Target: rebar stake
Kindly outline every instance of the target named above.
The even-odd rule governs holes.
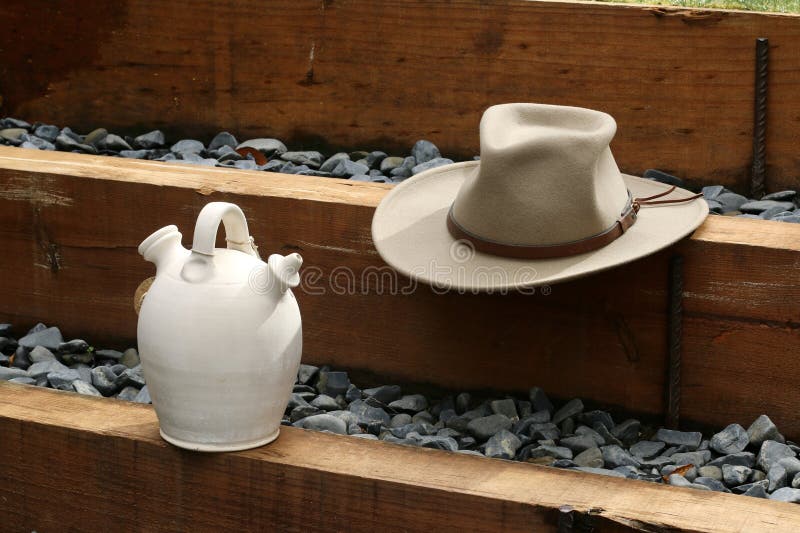
[[[753,146],[753,157],[750,196],[759,200],[765,193],[766,158],[766,132],[767,110],[768,74],[769,46],[768,38],[756,38],[754,113]]]

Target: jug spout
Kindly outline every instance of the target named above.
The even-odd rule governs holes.
[[[268,260],[268,264],[277,288],[281,294],[285,293],[289,288],[294,288],[298,286],[300,282],[299,270],[303,261],[301,256],[297,253],[293,253],[286,256],[278,254],[272,254]]]
[[[157,273],[166,265],[183,252],[184,253],[189,253],[181,244],[181,234],[175,225],[170,225],[156,231],[144,240],[138,247],[138,252],[143,256],[145,260],[152,262],[156,265]]]

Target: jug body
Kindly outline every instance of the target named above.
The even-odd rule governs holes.
[[[240,237],[236,242],[240,249],[211,249],[209,253],[190,252],[179,245],[180,238],[164,228],[143,243],[140,252],[157,264],[157,275],[141,304],[137,333],[144,374],[159,421],[161,434],[165,440],[180,447],[200,451],[230,451],[250,448],[268,443],[278,436],[281,420],[292,390],[302,351],[302,328],[299,308],[291,289],[297,274],[284,264],[283,279],[273,274],[274,268],[261,260],[255,252],[249,253]]]

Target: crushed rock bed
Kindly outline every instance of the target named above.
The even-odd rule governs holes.
[[[532,387],[526,397],[478,398],[465,391],[432,399],[421,394],[406,394],[398,384],[361,389],[351,382],[347,372],[301,364],[282,424],[355,437],[501,459],[510,459],[604,475],[664,483],[706,491],[728,492],[800,504],[800,446],[786,440],[767,415],[761,415],[746,428],[735,423],[712,435],[652,427],[632,418],[616,422],[610,412],[587,408],[580,399],[573,399],[556,407],[540,387]],[[10,324],[0,324],[0,380],[142,403],[151,403],[137,350],[95,349],[82,339],[64,340],[59,329],[39,324],[17,339]]]
[[[0,144],[38,150],[53,150],[200,165],[347,179],[357,181],[397,184],[422,171],[455,162],[443,156],[434,144],[426,140],[418,140],[407,155],[391,155],[379,150],[344,152],[328,155],[309,150],[290,150],[282,141],[272,138],[257,138],[241,142],[229,132],[221,132],[207,143],[194,139],[184,139],[168,142],[163,132],[156,130],[134,137],[118,135],[100,127],[84,135],[74,132],[71,128],[39,123],[33,123],[10,117],[0,119]],[[800,223],[800,198],[794,190],[777,191],[758,199],[747,198],[717,184],[701,188],[712,214],[796,223]],[[644,177],[672,185],[688,188],[680,178],[652,169],[644,172]]]

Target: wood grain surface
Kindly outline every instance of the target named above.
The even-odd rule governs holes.
[[[621,531],[788,532],[800,529],[799,505],[719,493],[693,490],[428,449],[415,448],[284,427],[278,439],[270,445],[244,452],[209,454],[184,451],[161,440],[154,410],[148,406],[0,382],[0,430],[5,450],[0,456],[0,497],[4,504],[3,530],[16,531],[209,531],[232,530],[259,531],[516,531],[557,531],[559,508],[566,506],[590,517],[592,530],[601,533]]]
[[[800,314],[795,303],[800,300],[800,227],[793,224],[711,217],[690,238],[659,254],[613,270],[528,295],[436,294],[423,285],[405,294],[406,279],[395,276],[378,257],[370,238],[372,211],[388,189],[386,185],[68,154],[0,148],[0,320],[25,328],[40,320],[60,326],[67,337],[82,337],[102,346],[125,348],[135,343],[136,318],[131,299],[139,283],[153,274],[153,267],[139,256],[135,248],[148,234],[168,224],[177,224],[189,244],[197,214],[208,200],[233,201],[242,207],[262,253],[299,251],[305,259],[303,285],[296,292],[304,320],[304,361],[365,372],[363,387],[381,382],[426,383],[455,390],[489,389],[522,392],[537,384],[559,399],[578,397],[610,408],[658,416],[664,411],[666,346],[667,264],[672,253],[685,255],[682,418],[686,424],[726,425],[736,421],[746,426],[761,413],[768,413],[787,436],[800,439],[800,421],[796,415],[800,377]]]
[[[770,60],[767,141],[767,189],[774,190],[800,186],[800,99],[800,16],[592,3],[513,0],[384,0],[286,0],[148,1],[88,2],[6,0],[0,4],[0,97],[0,113],[72,127],[83,133],[100,126],[119,132],[138,133],[154,128],[207,140],[219,130],[229,130],[241,137],[275,136],[298,148],[386,149],[396,154],[407,153],[414,140],[427,137],[452,157],[471,157],[479,152],[478,122],[483,110],[491,104],[521,101],[583,106],[606,111],[616,118],[619,130],[611,148],[622,169],[636,175],[648,168],[659,168],[688,179],[724,184],[740,192],[747,191],[752,155],[755,37],[770,38]]]

